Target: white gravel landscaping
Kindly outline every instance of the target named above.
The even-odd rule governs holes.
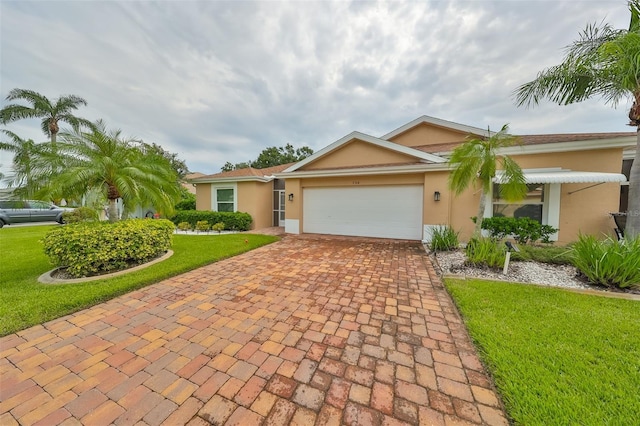
[[[510,262],[507,274],[494,270],[469,267],[464,264],[466,257],[462,251],[429,253],[435,260],[435,265],[443,275],[453,274],[479,278],[528,283],[559,287],[578,289],[601,289],[582,282],[577,276],[576,267],[563,265],[554,265],[529,261],[525,262],[517,261]]]

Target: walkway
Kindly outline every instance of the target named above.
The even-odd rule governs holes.
[[[288,236],[279,242],[153,285],[91,308],[0,339],[0,425],[148,424],[191,425],[365,424],[370,425],[435,424],[507,424],[500,403],[468,337],[457,311],[419,243],[414,242],[315,236]]]

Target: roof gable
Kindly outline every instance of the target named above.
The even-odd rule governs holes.
[[[407,146],[418,146],[430,144],[438,144],[464,141],[469,135],[473,135],[483,137],[490,136],[496,133],[487,130],[448,121],[424,115],[382,136],[381,139],[392,141]]]
[[[413,158],[415,162],[442,163],[447,162],[444,158],[391,142],[358,132],[352,132],[335,142],[283,171],[285,173],[293,172],[304,168],[309,165],[333,154],[347,145],[357,141],[379,149],[383,149],[389,152],[389,157],[397,162],[406,161]],[[357,161],[348,165],[357,165]]]

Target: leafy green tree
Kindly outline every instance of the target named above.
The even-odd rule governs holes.
[[[501,184],[499,185],[500,197],[509,201],[516,201],[524,198],[527,193],[527,188],[522,170],[511,157],[497,153],[501,148],[511,146],[518,142],[517,138],[508,134],[508,125],[505,124],[499,132],[493,134],[489,131],[489,137],[485,139],[477,138],[471,138],[454,150],[449,160],[453,167],[452,171],[449,176],[449,187],[458,195],[471,186],[480,185],[480,200],[472,238],[478,238],[481,234],[481,227],[486,205],[486,194],[490,193],[498,165],[501,165],[502,173]]]
[[[615,107],[621,100],[630,98],[633,102],[628,115],[630,121],[629,125],[636,127],[638,137],[635,156],[629,180],[629,208],[625,232],[630,236],[640,235],[640,0],[633,0],[628,3],[631,15],[629,29],[616,29],[605,23],[599,25],[591,24],[579,34],[579,38],[566,48],[565,58],[562,63],[540,72],[535,79],[518,87],[514,93],[518,106],[531,106],[539,104],[541,100],[547,99],[560,105],[577,103],[596,96]]]
[[[171,165],[173,169],[181,180],[185,178],[185,177],[189,172],[188,165],[187,167],[186,162],[178,157],[178,154],[167,151],[161,146],[155,143],[148,144],[143,142],[142,147],[144,153],[150,155],[157,155],[165,158]]]
[[[250,161],[233,164],[227,161],[223,167],[221,169],[222,172],[232,171],[233,170],[247,168],[252,167],[252,163]]]
[[[266,168],[289,163],[298,162],[308,157],[313,154],[313,150],[307,146],[295,149],[292,144],[288,144],[283,147],[268,147],[263,150],[254,161],[245,162],[233,164],[227,161],[221,169],[223,172],[250,167],[258,169]]]
[[[175,204],[180,198],[180,187],[177,176],[170,162],[163,156],[145,153],[141,147],[142,141],[123,138],[120,130],[108,131],[103,122],[99,121],[89,131],[83,132],[79,130],[61,133],[62,142],[58,143],[57,150],[48,156],[62,162],[66,167],[59,172],[49,175],[47,180],[40,185],[38,193],[54,198],[58,196],[81,196],[92,189],[100,192],[108,201],[108,213],[110,221],[117,221],[117,200],[121,197],[126,209],[137,205],[152,205],[159,211],[168,215],[172,213]]]
[[[9,93],[5,99],[9,101],[20,100],[27,102],[30,106],[15,104],[6,105],[0,112],[0,121],[3,125],[23,119],[38,118],[42,118],[41,125],[42,130],[50,139],[52,144],[56,143],[57,135],[60,131],[59,122],[63,122],[67,123],[77,130],[82,126],[90,127],[93,124],[88,120],[74,116],[72,112],[82,105],[88,104],[83,98],[73,95],[62,96],[52,101],[45,96],[32,90],[14,88]]]
[[[300,161],[313,154],[313,150],[306,146],[296,149],[290,144],[288,144],[283,147],[270,147],[263,150],[258,156],[256,160],[251,163],[251,167],[260,169]]]

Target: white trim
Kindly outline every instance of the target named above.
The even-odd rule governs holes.
[[[211,178],[200,178],[189,180],[187,182],[196,184],[209,183],[229,183],[234,182],[253,181],[257,181],[266,183],[271,181],[275,179],[275,176],[266,176],[262,177],[256,176],[241,176],[237,177]]]
[[[353,140],[359,140],[365,142],[400,153],[412,156],[421,160],[429,161],[435,163],[444,163],[448,161],[441,157],[408,147],[371,136],[360,132],[354,131],[301,161],[284,170],[282,173],[288,173],[293,172],[306,165],[328,154]]]
[[[623,160],[631,160],[635,159],[636,151],[635,149],[626,149],[624,150],[623,151]]]
[[[625,147],[636,145],[636,136],[630,137],[619,137],[603,139],[598,139],[581,141],[563,142],[548,143],[544,144],[520,145],[504,148],[497,151],[501,154],[510,155],[523,154],[550,153],[576,151],[581,151],[591,149],[601,149]]]
[[[447,225],[441,225],[443,224],[437,225],[423,224],[423,237],[422,242],[425,243],[429,244],[432,242],[435,229],[439,228]]]
[[[285,232],[287,233],[296,234],[300,234],[299,224],[299,220],[297,219],[285,219]]]
[[[219,184],[211,184],[211,210],[217,212],[218,205],[217,198],[217,189],[233,189],[233,210],[234,212],[238,211],[237,202],[238,192],[237,185],[234,181],[226,184],[221,183]]]
[[[495,135],[495,132],[489,132],[486,130],[471,126],[461,124],[432,117],[424,115],[382,136],[381,139],[387,140],[407,131],[416,126],[424,123],[431,124],[441,127],[447,128],[470,134],[486,137]]]
[[[426,164],[422,164],[395,166],[385,166],[342,169],[324,170],[313,170],[309,171],[283,172],[275,175],[279,179],[304,178],[351,176],[356,175],[373,175],[402,174],[432,171],[446,171],[451,169],[449,163],[433,164]]]
[[[636,136],[630,137],[622,136],[613,138],[581,141],[563,142],[523,145],[518,145],[499,149],[497,152],[502,155],[525,155],[551,153],[580,151],[597,149],[620,148],[624,148],[624,158],[632,158],[636,150],[628,151],[636,146]],[[444,157],[449,157],[453,151],[439,151],[432,154]]]
[[[548,185],[547,197],[548,201],[543,204],[543,223],[551,226],[554,228],[559,229],[560,225],[561,193],[561,183],[554,183]],[[558,241],[558,231],[550,236],[550,241]],[[546,209],[546,215],[544,214]]]

